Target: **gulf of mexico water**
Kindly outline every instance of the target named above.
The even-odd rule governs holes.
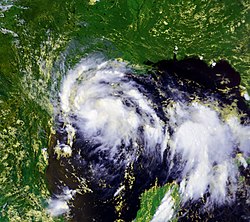
[[[64,221],[63,216],[53,217],[48,210],[49,201],[51,196],[49,191],[45,173],[48,165],[48,150],[51,137],[54,131],[54,118],[55,108],[54,103],[59,97],[62,81],[69,71],[84,58],[93,53],[101,53],[107,59],[117,59],[125,62],[136,68],[138,75],[145,70],[144,62],[149,61],[156,62],[163,59],[172,59],[175,55],[178,60],[192,56],[196,56],[210,64],[216,63],[219,59],[226,59],[241,75],[242,94],[247,97],[246,92],[250,90],[249,56],[249,1],[238,1],[181,1],[123,0],[117,1],[99,0],[101,1],[88,0],[60,1],[36,0],[32,1],[22,0],[0,0],[0,133],[0,221]],[[160,198],[164,204],[163,195],[159,194]],[[158,205],[162,202],[156,201]]]

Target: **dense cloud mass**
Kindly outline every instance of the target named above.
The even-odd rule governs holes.
[[[250,141],[249,110],[239,90],[240,76],[227,62],[221,61],[210,67],[204,62],[198,59],[173,60],[150,64],[152,68],[147,75],[134,74],[134,70],[125,63],[114,60],[106,60],[100,56],[92,56],[81,61],[76,68],[68,72],[62,82],[59,105],[55,105],[59,111],[55,113],[56,131],[51,144],[48,174],[48,180],[54,195],[50,202],[49,211],[52,215],[67,213],[75,221],[114,221],[118,218],[129,222],[134,218],[139,207],[139,196],[157,182],[160,186],[173,181],[179,184],[179,189],[182,207],[203,201],[199,204],[200,214],[224,206],[228,206],[237,202],[238,180],[241,173],[236,162],[243,166],[242,171],[248,170],[249,166],[246,161],[250,153],[249,145]],[[151,221],[167,221],[177,213],[173,211],[173,201],[168,191]]]

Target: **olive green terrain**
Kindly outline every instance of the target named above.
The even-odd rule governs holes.
[[[248,0],[201,0],[197,1],[185,0],[102,0],[98,1],[88,0],[0,0],[0,221],[64,221],[64,218],[51,218],[46,212],[47,201],[49,197],[49,192],[46,185],[45,172],[47,164],[46,151],[53,126],[53,109],[52,100],[57,98],[61,79],[68,69],[72,67],[83,57],[90,53],[101,52],[108,58],[118,58],[140,67],[148,60],[154,62],[164,59],[172,59],[176,53],[177,60],[190,56],[197,56],[202,58],[210,64],[221,59],[226,59],[241,74],[242,84],[250,93],[250,71],[249,67],[250,57],[249,43],[250,29],[250,15],[249,10],[250,4]],[[137,221],[145,221],[145,218],[151,218],[165,193],[170,189],[178,189],[171,184],[160,188],[153,188],[142,195],[142,206],[139,212]],[[145,207],[149,202],[152,208]],[[175,197],[178,203],[178,195],[174,193]],[[6,8],[7,5],[14,5]]]

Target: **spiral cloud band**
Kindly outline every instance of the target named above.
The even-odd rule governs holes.
[[[248,123],[248,114],[245,110],[242,97],[234,110],[228,114],[228,107],[233,107],[233,102],[238,95],[237,86],[237,76],[221,76],[229,79],[226,86],[219,81],[208,80],[203,83],[204,75],[201,80],[196,76],[188,77],[188,71],[176,69],[174,63],[168,64],[169,70],[165,71],[163,66],[168,62],[157,63],[157,72],[151,71],[146,75],[133,74],[134,70],[125,63],[114,60],[106,60],[99,56],[93,56],[81,61],[76,68],[68,72],[63,80],[60,94],[59,111],[55,116],[57,130],[50,153],[50,165],[48,171],[48,176],[56,201],[51,201],[49,208],[50,213],[55,215],[59,212],[65,213],[70,209],[69,215],[76,221],[90,221],[94,218],[98,221],[114,221],[119,218],[128,221],[132,220],[136,215],[139,205],[139,196],[157,182],[160,185],[175,181],[179,186],[182,207],[189,203],[193,203],[205,197],[201,209],[211,210],[215,207],[232,204],[236,198],[240,173],[235,160],[239,160],[244,169],[248,167],[246,160],[249,156],[250,130]],[[168,192],[151,221],[168,221],[174,215],[173,204]],[[227,97],[216,88],[230,88],[231,98]],[[60,211],[54,203],[68,203],[65,211]],[[71,190],[72,198],[61,198],[66,189]],[[192,59],[188,64],[178,64],[187,67],[192,63]],[[213,69],[220,71],[220,64]],[[178,72],[184,72],[183,76],[179,77]],[[193,73],[197,72],[196,68],[192,68]],[[170,204],[165,205],[168,199]]]

